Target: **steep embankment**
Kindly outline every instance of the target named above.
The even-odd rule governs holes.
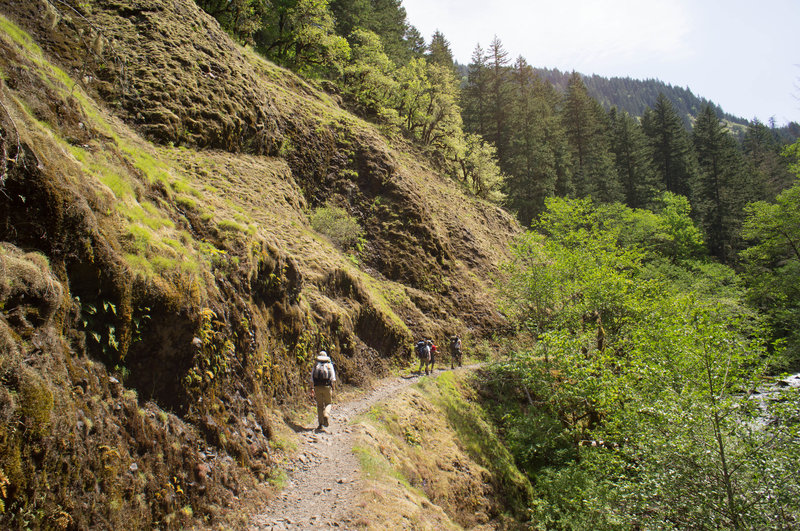
[[[253,517],[249,529],[315,529],[339,527],[346,529],[504,529],[525,528],[533,495],[530,483],[514,465],[513,460],[477,402],[471,381],[478,365],[452,371],[437,370],[431,377],[410,376],[389,378],[358,400],[337,402],[332,412],[333,424],[324,434],[300,428],[298,455],[283,465],[288,473],[286,489],[263,512]]]
[[[392,360],[408,357],[411,337],[491,329],[498,324],[486,282],[517,226],[506,212],[464,196],[453,183],[437,175],[400,139],[386,140],[372,126],[343,111],[331,97],[237,45],[189,0],[116,0],[84,2],[16,0],[0,5],[0,152],[5,154],[0,170],[0,521],[5,527],[148,527],[220,522],[229,506],[273,470],[270,408],[303,392],[311,356],[319,348],[331,349],[343,380],[359,385],[385,372]],[[307,218],[313,209],[328,203],[346,208],[366,233],[365,247],[353,260],[312,229]]]

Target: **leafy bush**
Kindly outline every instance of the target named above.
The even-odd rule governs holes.
[[[352,250],[360,251],[364,243],[364,232],[356,218],[348,214],[343,208],[332,206],[324,206],[316,208],[310,218],[310,221],[313,229],[329,238],[336,246],[345,251]]]
[[[621,238],[618,220],[631,219],[631,211],[599,211],[586,200],[552,200],[536,227],[542,232],[522,235],[512,249],[513,260],[503,268],[504,311],[519,328],[535,334],[537,340],[490,369],[495,415],[516,460],[535,481],[543,503],[535,512],[548,528],[685,528],[766,529],[795,527],[800,518],[800,506],[797,502],[797,413],[800,403],[797,392],[781,392],[776,402],[787,407],[780,411],[762,410],[747,392],[759,386],[766,352],[758,317],[744,306],[735,273],[722,265],[691,260],[697,245],[646,247],[647,239],[629,232]],[[765,424],[765,417],[780,420]]]

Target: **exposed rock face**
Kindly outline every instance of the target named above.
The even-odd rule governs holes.
[[[517,227],[505,212],[463,196],[454,184],[433,173],[410,151],[392,149],[374,128],[341,110],[325,93],[236,45],[190,0],[67,2],[11,0],[0,5],[0,104],[0,264],[0,448],[0,484],[7,477],[0,524],[18,527],[25,511],[40,512],[35,526],[179,526],[198,518],[215,519],[254,475],[267,473],[271,464],[269,408],[302,395],[315,350],[332,351],[343,381],[359,384],[385,372],[390,362],[409,357],[412,337],[488,331],[501,324],[488,291],[488,279]],[[309,226],[308,213],[325,203],[344,207],[365,231],[365,245],[356,257],[347,256]]]

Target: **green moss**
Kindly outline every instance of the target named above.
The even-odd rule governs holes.
[[[133,190],[129,182],[122,176],[116,172],[106,167],[99,166],[95,164],[90,164],[89,169],[98,177],[101,182],[111,189],[111,190],[117,198],[122,199],[133,195]]]
[[[533,498],[533,491],[529,481],[517,467],[512,456],[500,438],[483,409],[465,397],[455,373],[446,371],[434,379],[424,379],[417,385],[445,414],[449,423],[458,434],[458,438],[469,455],[477,462],[491,471],[503,489],[508,505],[521,515],[525,514],[530,502]]]
[[[54,402],[52,393],[49,389],[47,383],[37,375],[31,372],[23,375],[20,383],[19,394],[20,412],[25,419],[28,426],[34,433],[41,435],[45,432],[50,422],[50,416],[53,408]]]
[[[191,195],[198,198],[202,197],[201,192],[189,184],[183,181],[179,180],[174,180],[169,184],[176,193],[187,195]]]
[[[190,210],[198,210],[198,206],[197,202],[193,199],[187,196],[183,195],[179,195],[174,199],[177,205]]]
[[[174,222],[168,218],[164,217],[155,205],[146,202],[141,204],[137,203],[132,205],[120,204],[117,206],[117,210],[130,221],[147,227],[153,231],[157,231],[164,228],[172,229],[176,228]]]
[[[247,228],[234,221],[224,219],[217,222],[217,225],[220,230],[228,232],[245,232],[246,229]]]
[[[147,228],[137,224],[130,224],[127,229],[129,234],[132,238],[133,248],[138,252],[143,254],[152,243],[153,241],[153,232]]]
[[[9,36],[12,40],[25,49],[38,56],[42,56],[42,50],[33,40],[28,34],[5,17],[0,14],[0,29]]]
[[[189,255],[189,251],[180,241],[170,238],[165,237],[160,241],[165,245],[175,250],[179,255],[184,256]]]

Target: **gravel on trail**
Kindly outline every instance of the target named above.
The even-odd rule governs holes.
[[[401,389],[419,380],[418,375],[407,377],[394,377],[383,380],[359,398],[345,403],[336,403],[335,393],[330,426],[323,432],[316,432],[313,428],[301,428],[298,432],[301,438],[300,447],[296,456],[285,464],[288,480],[283,491],[274,498],[262,513],[252,517],[248,530],[325,529],[353,529],[357,527],[352,518],[352,508],[361,489],[360,469],[358,461],[353,452],[354,428],[347,424],[351,419],[367,411],[369,407],[388,398]]]

